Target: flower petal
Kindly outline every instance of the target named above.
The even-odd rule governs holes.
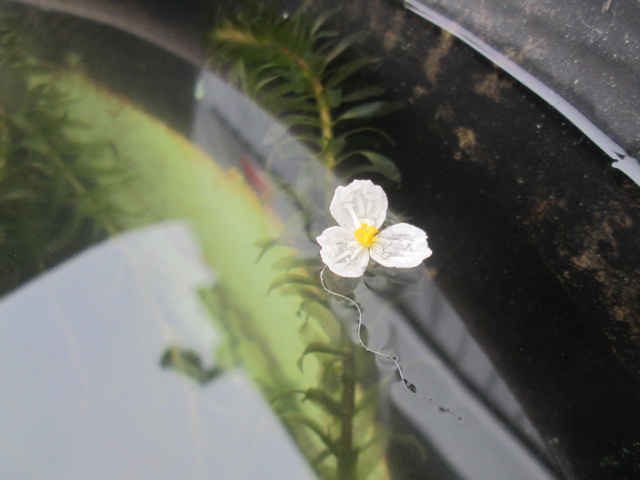
[[[327,229],[316,239],[321,247],[320,254],[323,261],[329,268],[334,273],[339,276],[351,278],[360,277],[364,272],[367,266],[369,259],[369,249],[365,247],[356,240],[352,231],[345,228],[335,226]]]
[[[387,267],[402,268],[409,268],[417,266],[426,258],[433,253],[428,246],[426,233],[422,230],[412,225],[404,223],[398,223],[380,232],[377,238],[370,249],[370,254],[373,259],[382,265]]]
[[[330,212],[340,226],[352,230],[359,228],[363,222],[368,225],[372,225],[379,229],[386,217],[388,202],[385,192],[380,186],[374,185],[370,180],[355,180],[347,186],[339,186],[336,190],[330,206]]]

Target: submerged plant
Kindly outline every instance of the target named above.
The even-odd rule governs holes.
[[[324,290],[349,300],[349,285],[337,278],[332,278],[332,290],[327,289],[318,274],[321,265],[317,258],[300,254],[305,248],[299,234],[306,232],[306,238],[312,242],[318,234],[311,225],[326,222],[326,209],[335,187],[331,172],[337,167],[348,176],[362,173],[379,175],[398,183],[400,174],[393,162],[378,151],[389,139],[386,134],[370,124],[373,118],[395,111],[399,104],[381,99],[385,91],[378,85],[364,86],[351,81],[373,64],[370,59],[350,58],[350,47],[363,36],[357,33],[342,39],[324,26],[330,14],[314,16],[304,7],[288,15],[268,2],[258,2],[234,11],[222,11],[207,37],[212,54],[211,63],[217,66],[276,120],[265,137],[265,143],[274,145],[270,161],[303,161],[292,177],[274,179],[286,196],[299,207],[299,214],[288,220],[282,236],[265,240],[260,257],[275,245],[290,244],[297,249],[276,262],[273,268],[284,273],[270,285],[282,294],[300,298],[299,318],[304,321],[299,332],[306,345],[297,363],[302,372],[307,357],[313,357],[318,368],[316,384],[306,388],[278,389],[263,384],[263,389],[321,477],[344,480],[369,477],[375,469],[375,478],[387,478],[381,458],[386,444],[386,433],[376,420],[378,386],[372,379],[375,369],[374,351],[353,342],[349,328],[339,320]],[[367,263],[369,249],[385,217],[386,205],[366,227],[357,225],[365,246],[358,265]],[[336,244],[326,239],[324,251],[336,253],[330,266],[340,269],[346,259],[332,249]],[[381,247],[387,235],[395,236],[398,230],[389,229],[376,248]],[[241,331],[242,318],[235,317],[231,322]],[[323,166],[322,174],[312,173],[317,162]],[[419,249],[420,262],[428,254],[426,249]],[[317,191],[324,192],[323,199],[317,200]],[[313,407],[322,410],[322,415],[317,414]],[[320,442],[309,441],[308,434]]]
[[[283,13],[275,4],[268,2],[257,2],[232,12],[222,11],[207,38],[214,63],[227,72],[228,76],[278,120],[266,134],[265,143],[277,143],[276,153],[295,143],[303,143],[310,152],[296,152],[322,162],[329,170],[351,159],[365,160],[367,164],[353,165],[352,173],[378,173],[393,181],[400,181],[400,174],[394,163],[375,149],[381,141],[390,141],[385,133],[367,123],[371,118],[387,114],[399,108],[397,103],[380,99],[385,89],[376,85],[364,87],[348,81],[373,63],[371,59],[348,59],[346,51],[364,35],[357,33],[339,40],[335,32],[322,28],[332,12],[313,17],[304,7],[289,15]]]
[[[56,264],[82,247],[92,243],[116,230],[113,220],[114,204],[103,199],[100,192],[110,184],[126,181],[117,153],[105,144],[88,143],[75,139],[73,133],[83,128],[66,115],[69,99],[58,90],[55,84],[53,71],[40,60],[18,20],[0,12],[0,294],[4,293],[35,275]]]

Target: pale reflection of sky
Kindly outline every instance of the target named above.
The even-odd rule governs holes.
[[[313,478],[308,466],[247,376],[242,371],[229,372],[203,387],[177,373],[160,369],[159,360],[169,344],[198,351],[207,367],[213,363],[212,353],[218,340],[211,321],[196,297],[196,289],[215,281],[202,260],[189,227],[175,221],[124,235],[117,239],[95,247],[38,278],[0,301],[0,477],[4,480],[37,478],[50,479],[211,479],[295,479]]]

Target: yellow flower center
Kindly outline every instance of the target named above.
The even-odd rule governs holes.
[[[365,223],[362,223],[360,228],[357,229],[354,234],[355,238],[363,245],[366,247],[371,247],[377,237],[378,231],[374,226],[370,226]]]

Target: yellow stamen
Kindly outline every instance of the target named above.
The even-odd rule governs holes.
[[[365,223],[362,223],[360,228],[357,229],[354,234],[355,238],[363,245],[366,247],[371,247],[377,237],[378,231],[374,226],[370,226]]]

